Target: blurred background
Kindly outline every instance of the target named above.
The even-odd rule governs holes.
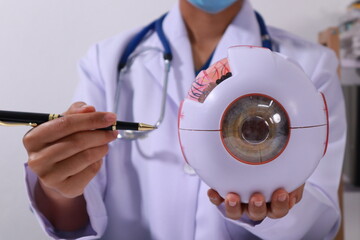
[[[72,95],[78,80],[76,66],[78,61],[92,44],[112,36],[124,30],[137,26],[146,24],[171,8],[177,2],[173,0],[155,0],[151,1],[139,0],[126,1],[118,0],[70,0],[57,1],[53,0],[0,0],[0,109],[7,110],[61,113],[71,104]],[[25,185],[23,164],[28,160],[22,144],[22,137],[29,129],[24,127],[10,128],[0,127],[0,205],[1,209],[0,220],[0,239],[24,239],[37,240],[48,239],[42,231],[29,209]],[[276,0],[250,0],[254,6],[264,17],[268,25],[280,27],[313,42],[317,42],[318,33],[331,26],[342,26],[343,35],[354,26],[349,23],[347,7],[354,1],[348,0],[304,0],[300,1]],[[345,196],[346,239],[360,239],[360,195],[353,186],[356,182],[356,175],[353,169],[354,160],[349,159],[346,164],[346,172],[347,192]],[[356,78],[357,58],[349,57],[348,78]],[[347,83],[349,99],[357,99],[356,81]],[[356,144],[347,152],[351,159],[356,158]],[[353,39],[343,49],[350,45],[356,47],[357,41]],[[356,103],[352,108],[357,109]],[[346,52],[341,52],[346,56]]]

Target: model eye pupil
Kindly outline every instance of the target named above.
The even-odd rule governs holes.
[[[265,121],[262,117],[256,116],[252,117],[249,117],[245,119],[241,127],[240,131],[241,131],[239,135],[243,137],[244,140],[251,144],[259,144],[263,142],[268,138],[270,130],[269,125],[266,120]]]

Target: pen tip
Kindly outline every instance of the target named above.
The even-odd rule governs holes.
[[[139,125],[138,130],[141,131],[149,131],[157,129],[157,127],[152,125],[141,123],[139,123]]]

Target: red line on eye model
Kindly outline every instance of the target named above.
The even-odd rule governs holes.
[[[187,129],[179,128],[179,130],[190,131],[201,131],[199,132],[205,131],[210,132],[208,131],[212,132],[215,132],[220,131],[222,130],[203,130],[191,129]]]
[[[329,140],[329,115],[327,103],[326,98],[324,94],[324,93],[321,92],[322,97],[324,102],[324,105],[325,109],[324,109],[326,116],[327,123],[326,126],[327,124],[327,129],[326,140],[324,144],[325,144],[325,146],[323,156],[326,154]]]
[[[327,126],[327,124],[323,124],[319,125],[308,126],[298,127],[290,127],[290,129],[298,129],[313,128],[318,127]]]

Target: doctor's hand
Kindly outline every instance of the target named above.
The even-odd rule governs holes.
[[[47,122],[36,127],[26,134],[23,139],[23,142],[28,154],[28,165],[31,169],[38,177],[40,185],[48,197],[57,198],[74,198],[83,194],[84,188],[97,173],[102,165],[102,159],[108,151],[108,143],[114,140],[117,135],[117,131],[92,130],[99,128],[107,127],[113,124],[116,120],[116,115],[112,113],[96,112],[94,107],[89,106],[82,102],[78,102],[71,105],[71,107],[65,112],[63,117]]]
[[[85,105],[87,104],[78,101],[70,107],[63,117],[47,122],[36,127],[26,134],[23,139],[24,145],[28,153],[28,166],[39,178],[34,190],[34,198],[38,209],[52,224],[57,230],[64,231],[74,231],[84,228],[89,222],[89,218],[86,207],[86,203],[83,193],[86,186],[97,173],[100,169],[102,164],[102,159],[108,151],[108,143],[116,139],[117,131],[93,130],[95,129],[107,127],[113,124],[116,120],[116,115],[112,113],[96,112],[94,107]]]
[[[208,196],[210,200],[214,205],[218,206],[224,202],[227,217],[234,220],[239,220],[244,212],[249,218],[254,221],[261,221],[267,217],[275,219],[280,218],[286,216],[291,208],[302,199],[303,189],[304,191],[304,184],[291,193],[289,193],[283,189],[279,189],[275,191],[272,195],[270,204],[265,202],[265,197],[260,193],[254,193],[250,198],[248,204],[241,203],[241,199],[239,195],[234,193],[228,193],[225,200],[220,196],[216,190],[210,189],[208,191]]]

